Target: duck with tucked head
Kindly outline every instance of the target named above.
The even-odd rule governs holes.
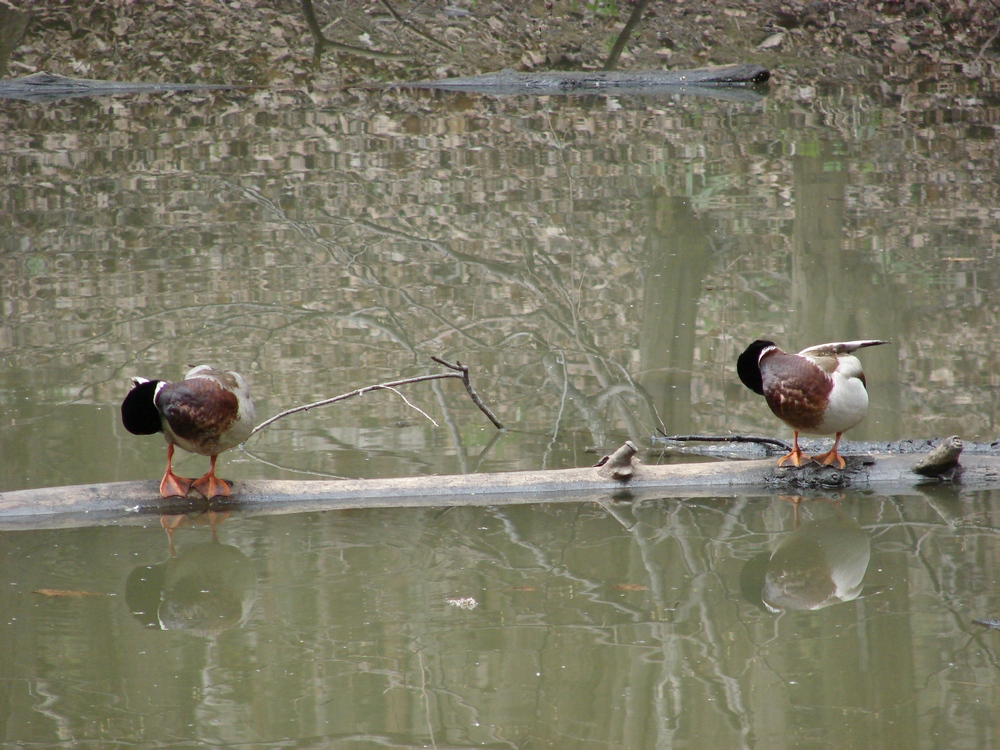
[[[837,451],[842,434],[860,423],[867,414],[869,400],[862,365],[852,353],[862,348],[890,343],[882,340],[865,340],[829,343],[813,346],[794,354],[782,351],[774,342],[757,339],[738,358],[737,369],[740,379],[748,388],[764,397],[772,412],[793,429],[793,447],[791,452],[779,459],[778,466],[788,462],[797,467],[802,465],[804,455],[798,444],[798,434],[835,435],[834,444],[828,452],[805,459],[844,469],[846,463]]]
[[[230,485],[215,476],[216,461],[219,454],[244,442],[253,430],[255,414],[246,383],[240,374],[232,371],[223,371],[207,365],[200,365],[189,370],[182,381],[173,382],[132,378],[132,388],[121,405],[123,424],[130,433],[142,435],[163,432],[168,445],[166,470],[160,485],[160,493],[162,497],[185,496],[192,487],[207,498],[229,495]],[[172,470],[172,461],[175,445],[189,452],[210,456],[210,469],[203,477],[192,480],[175,475]]]

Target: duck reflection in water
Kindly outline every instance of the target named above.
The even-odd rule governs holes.
[[[855,521],[838,513],[836,517],[797,523],[798,510],[796,497],[796,523],[793,531],[781,538],[773,552],[759,555],[747,563],[740,578],[745,598],[773,613],[785,610],[816,610],[855,599],[862,593],[864,576],[870,561],[871,545],[868,537]]]
[[[169,557],[165,562],[134,568],[126,583],[126,600],[133,615],[147,627],[165,630],[182,630],[196,635],[213,636],[229,629],[242,626],[248,620],[256,594],[256,574],[253,562],[236,547],[220,543],[214,525],[222,521],[217,517],[206,521],[212,528],[212,541],[198,543],[175,550],[171,537]],[[174,528],[193,520],[185,516],[164,516],[161,520],[170,537]]]

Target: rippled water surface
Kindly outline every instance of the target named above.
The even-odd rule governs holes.
[[[894,344],[862,352],[873,407],[848,439],[996,438],[998,398],[997,103],[992,81],[943,62],[932,71],[887,69],[882,84],[781,88],[739,100],[686,97],[495,98],[398,92],[368,95],[355,109],[321,108],[290,92],[122,97],[48,103],[4,102],[0,114],[0,491],[160,477],[164,442],[125,433],[117,412],[131,376],[179,378],[189,365],[212,362],[244,373],[261,416],[382,381],[441,371],[431,355],[469,364],[477,391],[510,429],[498,434],[454,381],[410,386],[285,418],[219,460],[222,476],[237,478],[371,477],[587,466],[628,437],[647,449],[653,432],[789,435],[735,376],[734,358],[751,339],[766,336],[791,349],[831,340],[889,338]],[[997,633],[973,620],[1000,616],[996,495],[951,490],[902,496],[760,497],[341,512],[173,518],[175,555],[156,517],[65,529],[20,523],[0,530],[1,740],[9,747],[821,747],[884,748],[996,747],[998,719]],[[181,459],[180,474],[203,473],[204,458]]]

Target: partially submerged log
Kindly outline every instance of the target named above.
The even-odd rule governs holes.
[[[475,76],[392,84],[397,87],[444,90],[497,95],[608,94],[691,94],[745,100],[756,100],[762,97],[762,87],[769,79],[770,71],[752,63],[727,66],[679,71],[652,70],[634,71],[569,71],[520,72],[509,70]]]
[[[507,68],[500,72],[467,77],[420,81],[405,85],[409,87],[458,90],[515,89],[522,93],[565,93],[569,91],[584,91],[590,93],[613,86],[626,86],[634,88],[664,86],[737,86],[744,87],[767,82],[771,73],[761,66],[752,64],[726,66],[678,71],[656,70],[628,71],[560,71],[518,72]]]
[[[27,76],[0,81],[0,98],[15,99],[34,101],[51,101],[67,98],[127,94],[221,90],[231,90],[252,87],[244,85],[214,84],[183,84],[103,81],[99,80],[71,78],[43,71]]]
[[[232,497],[211,502],[159,497],[155,480],[37,489],[0,493],[0,528],[23,528],[121,523],[122,519],[150,513],[181,513],[210,508],[216,510],[238,509],[260,514],[366,508],[525,504],[543,502],[612,502],[664,498],[723,497],[752,494],[804,494],[852,489],[894,494],[910,493],[924,485],[942,486],[942,479],[926,477],[912,471],[926,454],[850,456],[845,471],[810,464],[801,468],[778,468],[774,459],[658,465],[632,464],[631,470],[623,470],[622,451],[602,467],[557,470],[377,479],[319,481],[255,480],[234,482]],[[948,480],[953,486],[973,490],[1000,489],[1000,457],[993,455],[964,456]]]

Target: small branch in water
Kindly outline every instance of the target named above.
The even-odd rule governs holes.
[[[255,427],[250,436],[251,437],[279,419],[293,414],[328,405],[376,390],[390,390],[400,395],[396,387],[421,382],[444,379],[461,379],[473,402],[499,430],[505,429],[489,408],[482,401],[471,385],[468,367],[457,362],[453,364],[437,357],[431,357],[434,361],[456,372],[417,376],[384,383],[371,385],[330,398],[286,410],[266,420]],[[428,415],[404,398],[405,403],[434,421]]]
[[[389,390],[396,394],[408,406],[418,412],[430,421],[435,427],[439,427],[439,424],[428,414],[426,412],[410,402],[398,389],[392,387],[382,386],[387,390]]]
[[[659,430],[664,440],[680,442],[720,442],[743,443],[750,443],[774,446],[786,451],[791,451],[791,446],[783,441],[773,438],[754,436],[735,435],[723,436],[701,435],[666,435],[663,430]]]

